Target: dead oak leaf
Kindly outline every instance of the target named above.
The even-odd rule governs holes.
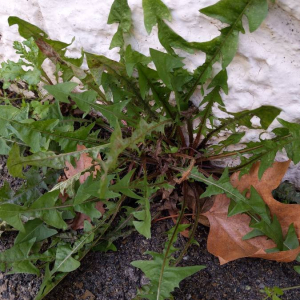
[[[209,219],[210,227],[210,231],[207,244],[208,251],[219,258],[220,264],[224,264],[230,261],[245,257],[255,257],[282,262],[289,262],[294,260],[300,252],[300,246],[296,249],[271,253],[266,253],[265,250],[276,246],[273,241],[264,236],[258,237],[243,241],[242,237],[252,230],[249,226],[250,219],[249,215],[241,214],[230,217],[227,216],[230,199],[223,194],[215,196],[213,207],[207,212],[203,214]],[[260,181],[258,175],[259,163],[256,163],[248,174],[243,176],[239,180],[239,173],[232,174],[231,183],[235,187],[241,192],[253,186],[270,208],[271,215],[276,215],[282,227],[283,233],[286,234],[289,225],[293,222],[298,236],[300,236],[300,205],[296,204],[284,204],[277,201],[272,197],[272,190],[278,186],[291,161],[285,162],[275,162],[272,167],[266,170]]]
[[[66,177],[69,178],[77,174],[94,165],[93,160],[88,154],[89,153],[82,153],[79,159],[75,161],[76,166],[74,167],[70,162],[66,161],[66,167],[64,170]],[[81,175],[79,180],[81,184],[82,183],[89,177],[90,173],[91,172],[85,172],[85,173]],[[93,172],[94,178],[97,174],[97,171],[100,170],[100,165],[96,165]],[[77,151],[81,151],[87,148],[83,145],[77,145]],[[98,158],[101,159],[99,154]]]
[[[285,204],[278,201],[274,199],[272,195],[272,191],[278,187],[280,183],[290,164],[290,160],[285,162],[275,162],[272,167],[267,170],[260,181],[258,178],[259,163],[256,163],[252,168],[249,174],[242,176],[241,180],[238,179],[238,173],[233,174],[231,178],[231,184],[235,187],[240,191],[251,188],[251,185],[255,187],[255,188],[268,206],[272,215],[276,214],[282,226],[283,233],[286,234],[289,226],[292,222],[299,237],[300,233],[300,204]]]
[[[66,177],[69,178],[77,174],[82,172],[86,169],[94,166],[94,171],[92,171],[93,176],[96,177],[97,173],[100,169],[100,165],[95,165],[92,158],[86,153],[81,153],[79,160],[75,160],[75,167],[70,162],[66,161],[66,167],[64,170]],[[82,213],[77,212],[75,217],[70,224],[72,229],[75,230],[84,228],[84,221],[86,220],[91,221],[91,219],[86,215]],[[102,201],[98,201],[95,208],[103,215],[105,211]],[[80,176],[79,181],[81,184],[86,181],[86,179],[90,176],[91,172],[85,172]],[[77,145],[77,150],[80,151],[87,148],[83,145]],[[98,159],[101,159],[100,155],[98,155]]]

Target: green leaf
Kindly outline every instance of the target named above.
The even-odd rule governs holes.
[[[199,116],[201,117],[201,121],[199,125],[199,129],[198,130],[202,132],[206,132],[202,129],[207,129],[206,122],[212,115],[213,104],[217,103],[222,106],[224,106],[224,104],[220,95],[220,87],[215,87],[212,91],[205,96],[200,104],[201,107],[204,104],[206,104],[205,108],[200,111]],[[205,139],[202,141],[204,144]],[[209,137],[209,135],[206,136]]]
[[[39,83],[41,79],[40,80],[41,75],[41,71],[36,68],[33,68],[33,70],[30,70],[26,72],[25,73],[22,77],[29,85],[35,85]]]
[[[276,155],[278,150],[276,147],[272,149],[272,148],[267,147],[268,140],[263,143],[267,146],[265,147],[268,151],[263,155],[260,161],[260,165],[258,173],[258,178],[261,179],[265,171],[272,166],[272,165],[275,160]],[[271,141],[270,145],[274,144]]]
[[[11,149],[7,163],[8,169],[10,174],[16,177],[25,178],[22,172],[22,168],[29,165],[36,166],[40,167],[45,166],[55,169],[64,169],[66,161],[70,161],[73,157],[78,158],[83,153],[90,153],[91,156],[95,158],[98,154],[100,150],[103,150],[107,148],[109,144],[103,145],[98,146],[77,151],[70,152],[57,155],[53,152],[39,152],[29,156],[23,157],[20,156],[20,151],[19,147],[16,143]]]
[[[164,87],[161,86],[161,83],[157,82],[158,78],[159,78],[157,72],[157,71],[141,65],[141,64],[138,65],[139,79],[139,84],[142,98],[144,99],[146,95],[150,88],[153,94],[153,97],[157,104],[158,105],[162,106],[166,112],[167,117],[171,117],[174,118],[173,112],[175,109],[174,110],[168,101],[170,96],[170,91],[168,88]],[[175,76],[172,76],[171,78],[172,82],[172,86],[176,84],[176,82],[174,82]]]
[[[227,82],[228,78],[226,69],[222,70],[213,78],[213,79],[209,85],[208,88],[221,87],[225,94],[227,95],[228,93],[228,84]]]
[[[161,79],[165,84],[168,88],[172,90],[171,78],[171,74],[169,74],[175,70],[173,69],[179,68],[183,66],[182,59],[178,58],[175,57],[169,54],[164,53],[151,48],[150,49],[150,54],[155,65],[158,73]]]
[[[222,120],[221,125],[214,129],[209,132],[206,136],[201,143],[201,146],[206,144],[212,137],[217,135],[221,131],[227,129],[231,131],[235,131],[235,128],[239,126],[245,126],[249,128],[254,128],[251,121],[254,116],[260,118],[261,125],[259,128],[267,129],[276,117],[280,114],[281,110],[273,106],[262,106],[258,108],[253,110],[247,110],[237,113],[225,112],[234,116],[234,117]],[[273,141],[267,140],[261,140],[259,149],[260,149],[259,155],[262,150],[268,149],[269,158],[265,160],[260,167],[260,176],[263,172],[273,161],[273,157],[281,146],[282,149],[283,144],[279,143],[273,143]],[[266,149],[261,149],[263,145]],[[209,106],[207,104],[206,110]],[[261,158],[259,156],[257,159]]]
[[[144,55],[136,51],[132,50],[131,45],[128,45],[125,52],[125,63],[126,69],[128,76],[132,76],[133,70],[135,66],[139,63],[143,65],[147,65],[151,62],[151,58]]]
[[[266,0],[253,0],[250,5],[246,8],[245,15],[247,16],[249,24],[249,28],[250,32],[254,32],[261,24],[266,17],[268,13],[268,4]]]
[[[35,242],[35,238],[19,244],[15,244],[12,248],[0,253],[0,263],[5,265],[5,269],[12,269],[8,274],[19,273],[26,273],[30,274],[39,275],[40,273],[38,268],[33,265],[33,261],[34,262],[39,259],[48,259],[52,256],[48,253],[40,254],[35,255],[35,254],[31,255],[29,254]]]
[[[59,83],[55,85],[47,85],[42,88],[46,89],[51,95],[53,95],[56,100],[60,102],[67,103],[69,103],[68,97],[73,89],[79,84],[72,82],[65,82],[63,83]]]
[[[117,62],[106,57],[101,55],[96,55],[91,53],[85,52],[86,57],[87,59],[88,67],[90,68],[91,72],[101,73],[106,70],[109,74],[122,76],[126,75],[126,71],[125,67],[122,63],[118,62]]]
[[[141,234],[147,238],[151,238],[151,220],[150,207],[149,200],[147,199],[145,199],[145,210],[134,212],[132,214],[138,221],[134,221],[132,222],[136,230]]]
[[[296,249],[298,246],[299,248],[299,242],[295,228],[293,223],[289,225],[288,231],[285,238],[284,243],[283,241],[284,246],[283,250],[287,250]]]
[[[199,84],[203,84],[207,79],[207,74],[209,74],[213,64],[220,60],[222,57],[222,68],[225,69],[233,58],[237,50],[239,32],[244,33],[242,22],[242,18],[247,12],[250,30],[256,29],[266,15],[265,0],[260,1],[258,0],[238,0],[233,2],[232,0],[221,0],[215,4],[200,10],[200,12],[210,17],[215,18],[224,23],[229,24],[229,26],[221,29],[221,35],[208,42],[196,43],[197,49],[201,50],[207,54],[205,63],[195,71],[195,81],[185,96],[184,100],[187,102],[195,91]],[[256,15],[255,11],[259,5],[262,10]]]
[[[237,51],[238,47],[238,31],[235,30],[234,29],[230,35],[229,34],[226,40],[224,40],[223,45],[221,52],[222,58],[222,68],[224,69],[230,64],[234,57]],[[223,31],[227,31],[225,28]]]
[[[73,257],[73,255],[77,254],[85,245],[91,243],[93,241],[94,237],[94,232],[95,231],[91,230],[90,231],[85,233],[76,241],[72,247],[69,244],[63,243],[59,245],[56,254],[56,258],[54,266],[51,272],[52,275],[56,273],[57,272],[69,272],[73,271],[79,267],[80,266],[80,262]],[[85,230],[86,228],[86,221],[85,223]]]
[[[4,88],[8,88],[10,86],[10,82],[8,81],[16,80],[23,77],[25,73],[25,72],[22,67],[23,63],[20,59],[17,63],[9,60],[8,59],[7,63],[3,62],[1,63],[0,76],[1,79],[4,80]]]
[[[222,0],[220,1],[219,1],[215,4],[204,8],[200,10],[200,12],[208,16],[219,20],[224,23],[231,25],[238,23],[238,27],[242,29],[241,16],[245,13],[245,9],[246,10],[253,0],[239,0],[232,2],[232,0]]]
[[[158,37],[161,44],[167,51],[169,54],[176,55],[173,49],[173,48],[180,49],[181,49],[189,53],[194,53],[193,49],[197,48],[196,45],[198,43],[192,43],[188,42],[171,29],[165,22],[160,19],[158,19]]]
[[[158,277],[161,265],[162,260],[158,253],[148,251],[145,253],[152,256],[154,260],[148,261],[135,261],[131,263],[134,267],[141,269],[148,279],[149,278],[151,281],[151,286],[149,290],[146,294],[142,294],[141,296],[148,299],[153,300],[160,299],[158,300],[170,299],[171,295],[170,293],[174,291],[175,288],[179,288],[179,283],[184,279],[205,268],[204,266],[175,267],[166,266],[164,274],[162,281],[163,283],[161,290],[158,292],[154,289],[157,285]]]
[[[56,234],[57,232],[56,230],[49,228],[45,225],[44,225],[43,221],[38,219],[33,219],[35,220],[29,220],[24,226],[24,232],[19,232],[14,242],[15,245],[21,243],[26,242],[34,238],[35,238],[35,242],[39,242],[52,236]]]
[[[250,223],[250,227],[257,229],[264,233],[267,236],[273,240],[276,244],[278,249],[281,251],[283,250],[283,238],[282,229],[280,224],[276,216],[277,215],[273,215],[273,219],[271,223],[272,224],[267,224],[263,221],[258,222],[251,224]]]
[[[11,198],[14,194],[14,192],[10,187],[10,185],[6,180],[1,188],[0,186],[0,203],[2,203],[9,202]]]
[[[73,192],[72,196],[75,194],[75,197],[73,203],[75,205],[81,204],[82,203],[90,197],[89,189],[91,185],[92,183],[93,185],[93,174],[92,174],[82,183],[84,184],[80,184],[80,185],[76,193],[76,195],[73,190],[72,192]],[[89,170],[86,169],[82,172],[80,172],[80,175],[76,180],[79,180],[80,176],[85,173],[85,172]],[[71,195],[68,193],[67,191],[68,195]]]
[[[275,214],[273,217],[272,223],[271,224],[266,226],[266,224],[262,221],[250,225],[250,226],[259,230],[265,234],[267,236],[273,240],[276,244],[278,249],[281,251],[283,250],[283,236],[281,226]]]
[[[295,123],[291,123],[283,120],[283,119],[278,118],[277,120],[286,128],[290,131],[289,132],[293,137],[293,138],[289,144],[285,146],[286,151],[289,158],[292,159],[295,164],[298,164],[296,163],[300,162],[300,153],[298,150],[300,146],[300,125]]]
[[[82,125],[78,130],[73,131],[72,132],[73,128],[69,126],[56,128],[56,132],[55,130],[52,138],[52,135],[51,137],[54,141],[58,142],[59,145],[64,152],[69,152],[76,151],[78,143],[79,144],[83,144],[87,146],[88,147],[90,146],[100,144],[93,140],[89,140],[90,131],[94,128],[95,125],[96,124],[92,123],[87,126]]]
[[[4,105],[1,107],[0,114],[1,123],[0,130],[0,135],[7,138],[10,138],[10,132],[8,129],[10,122],[13,120],[19,121],[24,119],[27,118],[28,112],[27,110],[20,110],[12,106],[8,106]]]
[[[121,112],[123,111],[123,110],[129,102],[129,100],[125,100],[123,101],[115,104],[109,105],[102,105],[104,106],[97,105],[96,107],[107,119],[110,125],[110,126],[115,128],[116,124],[117,123],[121,120],[126,120],[129,118]]]
[[[41,218],[47,224],[56,228],[63,229],[67,229],[67,225],[62,218],[62,213],[57,210],[55,206],[55,204],[58,198],[59,192],[58,190],[54,190],[56,191],[49,192],[43,195],[32,204],[28,209],[25,214],[37,218]]]
[[[116,192],[119,192],[127,196],[128,197],[135,199],[142,199],[142,197],[133,192],[132,188],[130,186],[130,181],[135,171],[136,170],[132,170],[127,174],[122,178],[123,179],[117,181],[115,184],[110,186],[109,189]]]
[[[43,37],[47,38],[48,37],[46,33],[42,30],[34,25],[31,24],[15,16],[10,16],[8,19],[9,26],[16,25],[14,24],[18,25],[19,34],[26,39],[28,39],[32,37],[35,39],[37,39]]]
[[[56,253],[56,258],[54,268],[55,272],[71,272],[75,270],[80,266],[80,262],[75,259],[71,256],[72,252],[73,252],[71,246],[67,244],[62,244],[58,246]]]
[[[9,224],[25,234],[26,234],[24,225],[23,225],[21,217],[26,216],[29,218],[39,218],[44,221],[49,225],[61,229],[67,229],[67,224],[63,220],[61,214],[55,206],[58,197],[59,191],[52,191],[54,192],[49,192],[43,195],[33,203],[30,207],[20,206],[13,204],[5,203],[7,204],[0,205],[0,218],[4,220]]]
[[[244,236],[243,235],[242,240],[246,240],[259,236],[263,236],[264,234],[264,233],[257,229],[254,229],[248,233]]]
[[[8,88],[10,85],[10,81],[19,80],[21,79],[25,81],[30,85],[36,85],[40,82],[40,78],[41,72],[36,68],[32,65],[24,62],[23,60],[19,60],[18,62],[15,62],[8,60],[6,64],[6,62],[2,62],[1,64],[2,68],[0,70],[0,78],[5,81],[4,82],[4,88]],[[22,66],[31,67],[32,69],[25,71]]]
[[[283,250],[283,238],[281,226],[275,214],[272,221],[270,218],[268,208],[255,189],[251,186],[251,195],[249,200],[231,185],[228,170],[225,170],[219,180],[215,180],[211,177],[207,178],[195,168],[193,168],[190,177],[196,180],[204,183],[208,185],[205,192],[201,196],[201,198],[225,193],[227,197],[232,200],[229,209],[229,217],[238,213],[250,212],[252,220],[249,226],[262,232],[276,243],[279,250]],[[261,219],[257,218],[256,214],[260,216]],[[250,235],[255,233],[249,233]]]
[[[171,296],[171,292],[177,287],[179,287],[179,283],[184,279],[205,268],[205,266],[176,267],[171,266],[170,263],[173,258],[171,255],[177,250],[172,245],[170,253],[171,254],[165,257],[165,252],[168,245],[166,241],[164,253],[162,254],[156,252],[148,251],[145,254],[151,255],[153,259],[150,261],[133,261],[131,264],[135,267],[139,268],[145,273],[146,277],[150,279],[151,285],[142,293],[138,295],[144,298],[152,300],[160,300],[169,299]],[[188,226],[184,225],[179,225],[173,243],[175,243],[177,239],[177,234],[184,229]],[[175,228],[172,228],[168,233],[169,239],[170,239]],[[161,278],[160,277],[161,272],[165,258],[166,262],[163,269],[163,274]]]
[[[252,209],[268,224],[270,224],[271,223],[270,218],[270,213],[267,206],[263,200],[253,186],[251,186],[250,191],[250,197],[248,201],[248,203],[243,203],[247,205],[243,208],[239,209],[238,204],[242,202],[240,202],[229,211],[228,216],[232,216],[241,213],[248,211]]]
[[[244,137],[245,133],[246,132],[240,132],[232,134],[226,139],[227,140],[221,141],[222,147],[222,148],[227,146],[234,145],[239,143],[242,137]]]
[[[212,105],[215,103],[217,103],[222,106],[224,106],[224,104],[220,95],[220,89],[219,87],[215,87],[210,93],[205,96],[200,104],[201,105],[208,103],[207,104],[206,108],[207,110],[209,106],[209,111],[211,112]]]
[[[95,102],[97,97],[97,93],[95,91],[91,90],[80,93],[71,93],[70,95],[73,100],[74,100],[80,110],[81,109],[84,113],[88,113],[91,109],[91,106],[96,103]]]
[[[109,49],[112,49],[116,47],[121,47],[119,48],[123,47],[124,43],[123,31],[122,30],[120,26],[119,26],[117,31],[114,35],[111,42]]]
[[[27,208],[23,207],[13,204],[5,203],[7,204],[4,204],[0,205],[0,218],[5,221],[10,225],[20,231],[24,232],[24,226],[21,219],[21,215],[26,209]]]
[[[137,202],[142,206],[143,209],[139,211],[132,212],[132,214],[138,221],[134,221],[132,222],[134,226],[139,233],[143,235],[147,238],[151,238],[151,218],[150,205],[149,198],[150,194],[150,190],[147,184],[146,179],[145,182],[145,187],[146,185],[145,193],[145,197]]]
[[[52,177],[53,181],[55,182],[58,178],[57,174],[49,172],[46,173],[43,178],[40,175],[35,168],[30,168],[25,174],[26,181],[17,191],[13,191],[10,187],[9,183],[5,182],[3,187],[0,190],[0,203],[22,204],[25,206],[29,205],[34,201],[41,196],[40,190],[44,189],[44,191],[48,189],[46,182],[53,185],[53,182],[48,180]]]
[[[97,219],[101,217],[101,213],[95,208],[96,203],[95,203],[89,202],[91,203],[85,203],[79,204],[74,206],[74,210],[78,212],[80,212],[88,216],[93,220],[93,219]]]
[[[252,129],[252,125],[251,120],[253,116],[257,116],[260,120],[261,126],[261,128],[266,129],[267,129],[274,120],[280,113],[281,109],[278,108],[273,106],[262,106],[258,108],[253,110],[248,110],[237,113],[229,113],[232,114],[235,118],[236,122],[235,123],[240,126],[245,126]]]
[[[6,140],[2,137],[0,137],[0,155],[8,155],[11,148],[7,145],[7,142],[10,142]]]
[[[37,69],[40,68],[39,53],[39,49],[35,42],[33,38],[30,38],[22,42],[15,41],[13,45],[14,49],[17,49],[16,53],[19,54],[22,59],[25,59],[26,61],[23,60],[23,65],[27,65],[28,62],[32,63],[32,66],[35,66]]]
[[[116,252],[117,250],[116,246],[111,242],[107,241],[101,241],[98,245],[93,248],[92,251],[106,252],[111,251]]]
[[[157,23],[159,19],[165,19],[169,21],[172,19],[171,14],[169,10],[165,4],[160,0],[143,0],[142,5],[143,5],[144,15],[144,21],[145,27],[148,33],[148,34],[152,32],[152,27]]]
[[[117,122],[114,132],[111,136],[110,143],[110,149],[107,155],[107,159],[103,165],[102,163],[102,168],[105,170],[101,178],[100,191],[100,199],[103,199],[106,193],[108,184],[108,179],[107,175],[110,170],[114,168],[117,162],[118,156],[127,148],[137,150],[137,144],[140,142],[144,142],[145,137],[155,131],[159,132],[163,132],[166,124],[171,122],[170,120],[162,118],[159,122],[153,122],[148,124],[145,120],[141,119],[136,129],[132,133],[131,137],[123,139],[121,130]]]
[[[131,25],[131,13],[127,0],[115,0],[112,5],[108,19],[108,24],[119,23],[119,27],[121,28],[123,32],[129,32]]]
[[[15,130],[10,129],[14,132],[15,136],[17,137],[29,146],[32,153],[38,152],[42,150],[47,150],[50,142],[49,135],[45,137],[43,133],[49,133],[57,126],[59,122],[57,119],[43,120],[39,121],[35,121],[28,119],[29,120],[19,122],[15,121],[11,121],[11,125]]]

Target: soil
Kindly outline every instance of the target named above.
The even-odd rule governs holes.
[[[206,268],[183,281],[174,293],[174,299],[179,300],[210,300],[252,300],[265,298],[259,291],[266,286],[271,287],[276,286],[283,287],[300,285],[300,275],[293,270],[293,266],[298,263],[280,263],[258,259],[242,259],[220,266],[217,258],[211,255],[206,249],[206,242],[209,229],[199,224],[196,238],[200,246],[191,246],[180,266],[196,265],[206,265]],[[128,300],[134,298],[137,289],[148,282],[142,272],[130,265],[131,261],[150,258],[142,253],[148,250],[161,252],[166,237],[164,232],[172,226],[172,221],[164,220],[153,225],[152,232],[152,238],[148,240],[135,232],[125,239],[120,239],[116,242],[117,252],[93,252],[86,256],[82,263],[80,268],[68,275],[63,282],[44,299],[49,300],[71,300],[75,299],[82,300]],[[20,274],[8,275],[0,273],[0,299],[21,300],[34,299],[42,280],[32,275]],[[7,173],[4,157],[0,158],[0,185],[8,181],[13,189],[21,185],[23,181],[12,179]],[[4,233],[0,240],[0,252],[12,246],[15,235],[14,233]],[[292,300],[300,299],[300,288],[285,293],[281,298]],[[183,247],[185,239],[181,236],[177,243],[177,247]]]

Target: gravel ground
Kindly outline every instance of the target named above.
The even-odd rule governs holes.
[[[264,298],[259,290],[265,286],[277,286],[284,287],[296,285],[300,285],[300,276],[293,269],[294,263],[280,263],[258,259],[243,259],[220,266],[217,258],[208,253],[206,249],[206,244],[208,229],[203,226],[199,225],[197,235],[200,246],[192,246],[182,262],[181,266],[196,265],[194,264],[207,265],[205,269],[184,280],[174,294],[174,300],[205,300],[254,300]],[[76,299],[81,300],[106,300],[131,299],[135,296],[137,288],[149,282],[139,270],[130,265],[131,261],[150,258],[142,253],[148,250],[161,252],[165,239],[164,233],[173,224],[169,221],[162,221],[154,225],[152,231],[152,239],[147,240],[135,232],[125,239],[116,241],[117,252],[102,253],[98,252],[91,253],[84,259],[80,268],[67,276],[61,284],[47,296],[45,300],[71,300]],[[0,299],[22,300],[33,299],[38,290],[41,280],[32,275],[25,275],[21,274],[7,275],[0,273]],[[0,185],[7,181],[11,184],[12,189],[18,187],[22,182],[18,180],[13,180],[7,173],[5,165],[5,159],[0,157]],[[14,233],[4,233],[0,240],[0,251],[9,248],[13,243]],[[300,289],[287,292],[280,298],[292,300],[300,299]],[[180,237],[177,243],[178,248],[184,246],[184,238]]]
[[[284,264],[258,259],[243,259],[220,266],[217,258],[208,253],[206,249],[206,242],[208,229],[199,225],[197,237],[200,247],[192,246],[183,260],[182,266],[199,264],[206,265],[205,269],[184,280],[174,294],[175,300],[200,300],[204,299],[215,300],[254,300],[263,298],[259,290],[265,286],[278,286],[282,287],[300,284],[300,277],[293,269],[293,263]],[[112,299],[131,299],[135,294],[136,287],[145,283],[146,279],[141,272],[130,265],[130,261],[148,258],[142,254],[147,250],[161,251],[164,240],[162,233],[173,225],[167,221],[155,225],[152,231],[152,240],[147,240],[137,234],[133,234],[124,240],[117,242],[118,253],[92,253],[86,257],[81,267],[62,282],[46,299],[50,300],[63,299],[90,299],[84,296],[91,294],[91,299],[103,300]],[[293,290],[281,298],[291,300],[300,299],[300,290]],[[184,239],[180,238],[177,246],[184,246]]]

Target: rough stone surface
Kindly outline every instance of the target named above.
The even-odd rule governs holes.
[[[300,8],[297,0],[278,0],[276,4],[270,5],[270,10],[268,16],[259,29],[253,33],[240,36],[240,42],[238,52],[232,63],[228,68],[230,92],[228,96],[223,95],[228,111],[237,111],[256,108],[263,104],[276,105],[283,110],[280,117],[292,121],[300,121],[299,110],[300,78],[299,73],[300,55]],[[106,25],[112,0],[101,1],[97,0],[67,0],[63,1],[57,0],[11,0],[9,1],[2,1],[0,9],[0,32],[1,36],[0,45],[0,61],[8,59],[17,59],[12,48],[13,41],[19,39],[16,26],[9,28],[7,21],[8,16],[14,15],[33,23],[45,30],[51,38],[69,42],[75,35],[76,39],[69,52],[70,56],[77,56],[81,47],[88,51],[109,56],[114,59],[118,59],[117,49],[109,50],[109,45],[112,37],[118,25]],[[164,0],[165,4],[171,9],[173,21],[170,25],[173,29],[189,41],[206,41],[218,35],[221,27],[219,22],[211,19],[199,13],[199,9],[215,3],[217,0]],[[162,50],[157,37],[157,30],[155,26],[148,36],[143,25],[142,0],[129,0],[133,18],[134,25],[127,40],[132,44],[133,48],[145,54],[149,54],[149,47]],[[196,52],[185,59],[186,66],[192,70],[204,61],[203,53]],[[290,172],[287,178],[300,187],[298,167]],[[193,100],[198,103],[201,99],[200,93],[196,93]],[[250,140],[257,137],[250,133],[246,136]],[[244,22],[247,28],[247,22],[245,18]],[[273,127],[279,123],[274,122]],[[183,54],[180,50],[176,53]]]

